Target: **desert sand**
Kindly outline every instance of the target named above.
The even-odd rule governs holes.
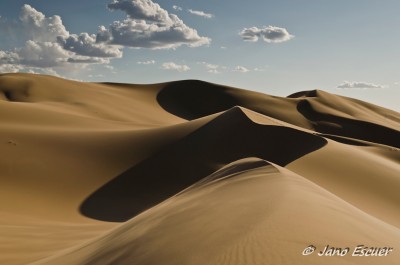
[[[318,90],[299,92],[284,98],[195,80],[187,80],[149,85],[106,83],[88,83],[35,74],[1,74],[0,79],[0,230],[0,264],[77,265],[240,264],[400,264],[400,113],[361,101]],[[357,245],[393,249],[385,256],[351,256]],[[326,245],[351,249],[345,256],[318,256]],[[316,246],[316,252],[303,256],[303,250],[310,245]]]

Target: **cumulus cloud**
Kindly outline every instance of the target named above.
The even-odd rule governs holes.
[[[162,69],[169,70],[174,70],[180,72],[185,72],[190,70],[190,67],[186,65],[180,65],[173,62],[167,62],[162,64]]]
[[[105,45],[104,43],[97,43],[95,34],[90,35],[87,33],[81,33],[80,35],[72,34],[67,37],[63,36],[58,36],[57,39],[59,43],[63,46],[63,48],[79,55],[94,57],[121,58],[122,56],[122,51],[118,47],[109,45]]]
[[[182,45],[186,45],[190,47],[196,47],[209,44],[211,40],[206,37],[199,36],[196,30],[187,26],[178,16],[169,13],[151,0],[113,0],[107,7],[111,10],[119,10],[125,12],[127,16],[124,20],[112,23],[108,28],[100,26],[96,34],[90,34],[85,32],[78,34],[71,34],[65,27],[60,16],[53,16],[47,17],[41,12],[27,4],[22,7],[18,20],[12,21],[0,18],[0,34],[7,35],[12,31],[20,42],[26,45],[5,51],[0,50],[1,71],[16,71],[33,68],[46,68],[51,72],[53,68],[77,68],[73,66],[84,67],[89,64],[110,64],[110,59],[123,57],[122,47],[161,49],[177,48]]]
[[[32,40],[28,40],[24,47],[15,49],[15,51],[18,55],[18,59],[17,63],[28,66],[48,68],[64,65],[70,56],[70,54],[65,50],[57,43],[53,42],[36,42]]]
[[[97,41],[105,42],[109,44],[113,44],[136,48],[166,49],[175,48],[184,45],[192,47],[196,47],[209,44],[211,39],[199,36],[196,30],[187,26],[178,16],[169,13],[159,5],[149,0],[114,0],[107,6],[112,10],[119,10],[127,13],[127,18],[122,21],[116,21],[110,25],[108,32],[102,28],[97,35]]]
[[[155,64],[155,60],[149,60],[147,61],[138,61],[137,64],[147,65],[154,64]]]
[[[123,21],[115,21],[110,27],[111,37],[107,42],[110,44],[115,44],[129,47],[138,48],[165,49],[176,48],[182,45],[187,45],[191,47],[196,47],[209,43],[209,39],[198,36],[197,31],[188,27],[174,15],[170,15],[176,18],[176,24],[172,27],[161,26],[154,24],[149,24],[144,20],[132,20],[128,19]]]
[[[250,70],[243,66],[236,66],[233,71],[236,72],[245,73],[250,71]]]
[[[160,5],[155,3],[150,0],[114,0],[107,6],[111,10],[119,10],[125,12],[131,19],[138,20],[142,20],[151,21],[155,22],[160,23],[172,22],[168,13],[165,9],[161,8]]]
[[[61,16],[54,15],[56,16],[47,17],[42,13],[38,11],[34,8],[27,4],[26,4],[21,8],[20,17],[19,15],[20,22],[19,27],[22,27],[28,39],[34,41],[43,42],[54,41],[57,36],[61,36],[65,37],[69,35],[69,33],[66,29],[62,22]]]
[[[346,81],[343,83],[336,87],[340,89],[380,89],[385,87],[382,85],[370,83],[364,82],[350,82]]]
[[[293,38],[295,37],[289,33],[285,28],[282,28],[274,26],[266,26],[263,28],[254,27],[248,28],[244,28],[239,34],[242,38],[244,41],[255,42],[262,38],[265,42],[270,43],[279,43],[288,41]]]
[[[172,6],[172,7],[174,10],[181,11],[183,10],[182,7],[175,5]]]
[[[210,19],[214,17],[214,15],[209,13],[205,13],[204,11],[200,11],[196,10],[188,9],[188,12],[195,15],[200,16],[205,18]]]
[[[0,51],[0,63],[8,66],[0,68],[2,72],[30,71],[37,72],[37,69],[48,69],[44,72],[56,75],[54,68],[67,68],[72,64],[79,64],[81,68],[89,64],[99,64],[110,63],[109,58],[118,58],[122,56],[122,52],[115,46],[106,45],[101,43],[96,43],[96,36],[85,33],[78,35],[69,33],[63,24],[61,17],[57,16],[46,17],[43,13],[28,5],[24,5],[21,9],[18,21],[8,21],[2,20],[2,27],[1,31],[8,27],[14,27],[20,40],[25,42],[24,46],[15,48],[8,51]],[[76,68],[71,66],[70,70]]]
[[[0,64],[0,73],[13,73],[20,72],[22,69],[22,67],[18,65],[8,64]]]
[[[16,52],[8,51],[1,51],[0,49],[0,63],[1,65],[6,64],[14,64],[18,62],[19,60],[19,56]]]

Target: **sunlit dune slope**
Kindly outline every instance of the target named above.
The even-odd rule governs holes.
[[[67,253],[63,253],[39,264],[161,264],[321,264],[321,256],[302,256],[301,251],[312,242],[316,246],[333,245],[342,245],[344,240],[348,246],[357,246],[361,242],[367,245],[397,245],[400,234],[399,230],[361,211],[337,197],[293,172],[262,160],[248,158],[234,162],[202,181],[98,238],[75,248]],[[347,256],[345,257],[324,259],[323,264],[365,264],[363,258]],[[396,253],[384,258],[384,264],[397,264],[400,254]]]

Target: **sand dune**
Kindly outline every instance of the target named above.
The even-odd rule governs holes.
[[[267,162],[257,163],[249,158],[232,163],[228,167],[238,167],[213,177],[175,196],[99,238],[83,245],[67,253],[53,258],[40,264],[216,264],[321,264],[321,256],[303,257],[299,252],[311,242],[317,245],[342,245],[344,237],[347,244],[356,245],[360,242],[371,245],[396,245],[400,234],[397,228],[391,226],[366,214],[325,190],[288,170]],[[322,264],[358,264],[357,257],[325,259]],[[397,264],[400,257],[399,253],[385,258],[385,264]]]
[[[82,83],[48,76],[25,74],[0,74],[0,138],[2,142],[0,168],[0,264],[254,264],[398,264],[400,256],[400,163],[400,113],[357,100],[318,91],[299,92],[284,98],[193,80],[146,85]],[[387,257],[355,257],[347,256],[319,257],[316,253],[303,257],[302,250],[312,244],[320,251],[327,245],[353,248],[359,245],[394,248]]]

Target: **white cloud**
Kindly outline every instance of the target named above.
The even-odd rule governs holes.
[[[105,68],[109,70],[113,71],[116,69],[111,65],[104,65],[104,69]]]
[[[172,6],[172,7],[174,10],[181,11],[183,10],[182,7],[175,5]]]
[[[8,64],[0,64],[0,73],[13,73],[20,72],[22,69],[22,67],[18,65]]]
[[[222,68],[223,69],[226,69],[226,67],[214,64],[212,64],[205,62],[198,62],[198,64],[201,64],[205,66],[207,70],[208,73],[218,74],[221,73]]]
[[[245,42],[246,41],[255,42],[259,40],[259,38],[262,38],[265,42],[270,43],[278,43],[285,42],[295,37],[289,33],[285,28],[282,28],[274,26],[266,26],[263,28],[252,27],[250,28],[244,28],[239,34]]]
[[[97,43],[95,34],[90,35],[87,33],[81,33],[80,35],[72,34],[67,37],[60,36],[57,38],[58,42],[62,45],[64,49],[71,51],[79,55],[94,57],[121,58],[122,56],[122,51],[118,47],[110,45],[106,45],[103,43]]]
[[[204,11],[200,11],[196,10],[188,9],[188,12],[195,15],[210,19],[214,17],[214,15],[209,13],[205,13]]]
[[[167,62],[162,64],[162,69],[169,70],[175,70],[179,72],[183,72],[191,70],[190,69],[190,67],[186,65],[180,65],[173,62]]]
[[[236,66],[233,71],[235,72],[239,72],[244,73],[251,71],[250,70],[243,66]]]
[[[82,33],[78,34],[71,34],[65,27],[60,16],[54,16],[46,17],[43,13],[28,5],[23,6],[18,20],[12,21],[0,18],[0,34],[6,36],[12,31],[21,43],[25,43],[24,46],[0,52],[1,71],[27,71],[38,68],[42,68],[49,72],[55,71],[54,68],[72,72],[76,72],[90,64],[108,64],[112,58],[119,58],[123,56],[122,47],[161,49],[176,48],[182,45],[193,47],[210,44],[210,38],[200,36],[195,29],[189,27],[175,15],[169,13],[151,0],[113,0],[108,6],[110,10],[123,10],[127,15],[126,19],[112,23],[108,28],[100,25],[97,34]]]
[[[44,68],[48,68],[65,65],[65,64],[70,56],[70,54],[65,50],[56,42],[36,42],[32,40],[28,40],[24,47],[15,49],[15,51],[18,55],[18,60],[16,63],[28,66]]]
[[[89,78],[93,78],[104,77],[104,75],[103,74],[99,74],[93,75],[92,74],[88,75]]]
[[[20,71],[28,71],[38,72],[38,69],[47,69],[40,72],[58,75],[53,68],[64,69],[69,71],[73,71],[85,68],[87,64],[106,64],[110,62],[108,58],[122,57],[122,52],[114,46],[96,43],[95,35],[91,35],[84,33],[79,35],[71,34],[67,31],[59,16],[46,17],[45,15],[29,5],[24,5],[21,9],[20,15],[18,21],[8,21],[2,20],[1,25],[0,34],[8,27],[14,27],[20,40],[25,42],[24,47],[18,47],[8,51],[0,51],[0,63],[9,65],[6,67],[2,67],[2,72],[7,70],[11,72]],[[72,66],[78,62],[79,66]]]
[[[221,68],[217,65],[209,65],[205,66],[207,67],[207,72],[209,73],[218,74],[222,72],[218,69]]]
[[[206,64],[206,67],[209,69],[215,69],[219,68],[219,65],[211,64]]]
[[[170,17],[167,11],[155,3],[150,0],[114,0],[107,6],[111,10],[120,10],[124,12],[128,15],[130,19],[137,20],[141,20],[150,21],[158,23],[164,23],[168,22],[172,24]]]
[[[150,0],[114,0],[107,6],[112,10],[121,10],[129,16],[123,21],[116,21],[109,26],[109,30],[107,32],[104,27],[100,29],[97,35],[97,41],[108,42],[106,43],[136,48],[167,49],[174,48],[184,45],[191,47],[196,47],[209,44],[211,39],[199,36],[196,30],[189,27],[177,16],[169,13],[158,5]]]
[[[57,36],[67,37],[69,34],[62,22],[61,16],[54,15],[56,16],[46,17],[45,15],[29,5],[25,4],[21,9],[20,16],[19,15],[20,22],[17,27],[22,27],[24,31],[22,32],[26,35],[27,39],[39,42],[55,41]]]
[[[336,87],[342,89],[378,89],[385,88],[383,87],[385,86],[376,84],[364,82],[350,82],[346,81],[343,83]]]
[[[48,68],[45,69],[41,68],[36,68],[37,72],[34,73],[39,73],[44,74],[51,75],[59,77],[64,77],[62,76],[55,71],[54,69]],[[79,81],[78,79],[77,81]]]
[[[157,63],[154,61],[156,60],[149,60],[147,61],[138,61],[137,64],[148,65]]]
[[[106,64],[110,62],[108,58],[91,57],[83,56],[74,56],[76,57],[69,58],[68,57],[67,62],[72,63],[91,64]]]
[[[19,61],[19,56],[16,52],[8,51],[1,51],[0,49],[0,64],[14,64]]]
[[[122,21],[116,21],[110,26],[110,30],[112,33],[112,37],[107,43],[137,48],[165,49],[176,48],[182,45],[187,45],[191,47],[195,47],[211,43],[210,42],[209,38],[201,37],[197,34],[197,31],[188,27],[180,21],[177,21],[177,24],[172,27],[159,26],[154,24],[147,24],[147,22],[143,20],[138,21],[132,20],[126,20]]]

